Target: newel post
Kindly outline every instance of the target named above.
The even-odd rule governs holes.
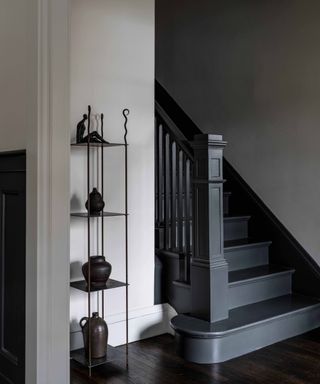
[[[223,151],[226,144],[222,139],[221,135],[202,134],[195,136],[193,144],[194,148],[193,197],[193,255],[191,265],[192,315],[213,322],[228,318],[228,266],[224,256],[223,213]]]

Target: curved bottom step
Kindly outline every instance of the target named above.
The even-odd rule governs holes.
[[[320,302],[315,299],[298,295],[288,295],[237,308],[230,311],[228,319],[211,324],[203,320],[184,315],[178,315],[171,320],[171,325],[175,331],[178,350],[179,355],[189,361],[202,364],[209,364],[222,362],[248,353],[274,343],[303,333],[320,326]]]

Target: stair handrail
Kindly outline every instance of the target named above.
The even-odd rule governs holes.
[[[157,101],[155,101],[155,105],[156,117],[159,116],[159,117],[162,121],[167,129],[169,130],[172,137],[193,163],[194,158],[193,149],[189,142],[175,123]]]

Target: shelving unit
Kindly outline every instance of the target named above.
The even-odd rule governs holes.
[[[123,353],[122,353],[114,347],[108,346],[108,351],[106,357],[98,359],[95,359],[91,360],[91,364],[85,354],[84,349],[81,349],[74,351],[71,352],[71,358],[81,364],[91,369],[98,366],[114,362],[115,361],[123,358]]]
[[[86,149],[87,157],[87,195],[88,207],[87,212],[75,212],[71,213],[72,218],[87,219],[87,238],[88,246],[87,250],[88,268],[88,284],[84,279],[70,283],[71,287],[87,293],[87,313],[89,329],[89,353],[87,357],[84,348],[71,352],[71,359],[87,367],[89,371],[89,376],[91,376],[91,369],[100,365],[106,364],[118,359],[123,358],[123,354],[112,347],[108,345],[106,357],[94,360],[91,356],[91,343],[90,326],[92,293],[98,292],[98,301],[101,300],[102,318],[105,319],[104,292],[107,290],[125,287],[126,338],[126,365],[128,368],[128,271],[128,160],[127,125],[129,110],[125,108],[122,112],[125,120],[124,125],[124,143],[104,143],[90,142],[90,122],[91,108],[89,105],[88,110],[87,142],[81,143],[74,143],[70,146]],[[104,250],[104,218],[123,217],[125,221],[125,282],[109,279],[105,287],[95,287],[91,286],[91,234],[92,220],[96,219],[100,221],[101,229],[101,255],[105,257]],[[102,212],[98,214],[89,214],[90,210],[90,192],[91,188],[90,157],[91,151],[100,150],[100,159],[101,165],[100,169],[101,191],[102,199],[104,199],[104,150],[113,147],[122,147],[124,150],[124,179],[125,183],[124,188],[125,190],[124,213],[108,212]],[[101,115],[101,136],[104,137],[103,128],[103,115]]]

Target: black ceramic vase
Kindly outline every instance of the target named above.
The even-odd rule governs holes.
[[[104,256],[90,256],[90,272],[91,288],[101,288],[105,287],[111,273],[112,267],[110,263],[106,261]],[[88,261],[82,267],[82,272],[88,285]]]
[[[91,357],[94,359],[102,358],[106,356],[107,349],[108,335],[108,328],[106,322],[101,318],[99,316],[98,312],[94,312],[90,320],[90,328],[91,350]],[[84,345],[86,356],[90,355],[89,354],[89,321],[88,317],[83,317],[80,321],[80,326],[82,330]]]
[[[93,188],[92,192],[90,194],[90,214],[93,215],[99,215],[100,213],[103,209],[105,205],[104,200],[103,202],[102,195],[98,192],[97,188]],[[86,209],[88,210],[88,200],[85,204]]]

